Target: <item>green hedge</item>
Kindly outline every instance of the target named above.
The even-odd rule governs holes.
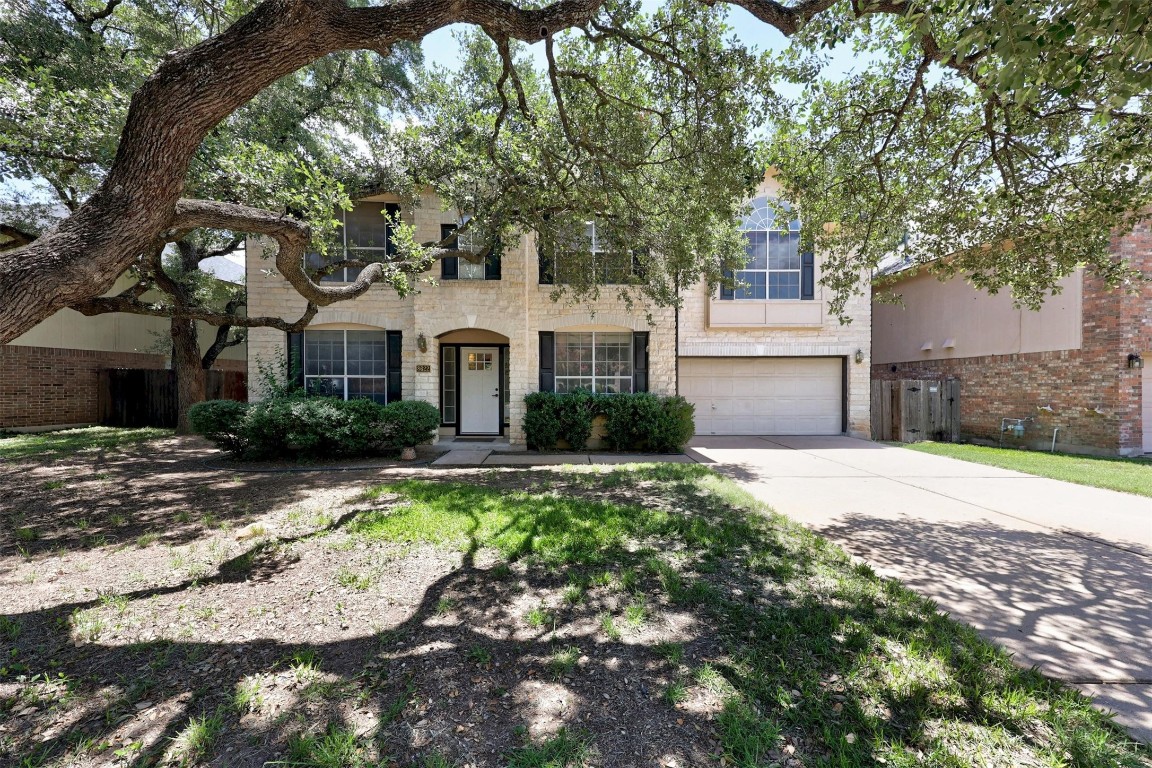
[[[598,416],[605,416],[605,441],[611,450],[674,453],[682,450],[694,433],[694,407],[680,396],[662,396],[649,393],[597,395],[579,391],[567,394],[540,392],[526,396],[526,413],[523,421],[528,447],[539,450],[554,449],[562,439],[574,450],[584,450],[593,430],[593,421]]]
[[[433,406],[423,401],[401,401],[382,406],[370,400],[360,399],[346,401],[333,398],[297,396],[271,398],[250,404],[218,400],[196,404],[190,409],[189,416],[193,430],[234,455],[249,459],[354,457],[390,453],[414,446],[430,438],[440,423],[439,411]]]

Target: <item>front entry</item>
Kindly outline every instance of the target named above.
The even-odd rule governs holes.
[[[501,434],[500,351],[499,347],[460,347],[460,396],[459,433],[464,434]]]

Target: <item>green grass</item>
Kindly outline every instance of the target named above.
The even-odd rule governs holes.
[[[319,734],[297,734],[288,741],[288,759],[278,764],[288,766],[297,766],[311,768],[357,768],[374,764],[367,754],[367,746],[357,738],[353,729],[330,722],[325,731]]]
[[[1086,698],[1036,671],[1017,667],[1007,653],[937,611],[933,603],[853,562],[843,550],[771,511],[732,482],[696,465],[640,465],[593,473],[574,469],[564,477],[582,493],[515,493],[473,485],[407,480],[373,489],[371,496],[395,499],[390,508],[365,511],[348,524],[354,535],[402,543],[429,542],[471,552],[489,548],[550,578],[595,589],[622,590],[627,599],[614,615],[599,609],[600,637],[615,640],[650,621],[661,604],[690,612],[723,651],[664,692],[666,702],[674,703],[696,685],[724,704],[715,721],[726,763],[741,768],[766,765],[785,745],[783,734],[801,734],[804,765],[828,768],[880,764],[888,766],[946,765],[1152,766],[1152,753],[1134,743]],[[581,765],[595,736],[564,731],[546,742],[527,742],[505,757],[512,767]],[[634,484],[652,503],[624,507],[597,500],[599,492]],[[651,650],[675,665],[684,659],[684,647],[665,642]],[[561,646],[549,662],[555,674],[568,667],[572,654]],[[528,623],[549,625],[540,607],[538,620]],[[677,553],[668,563],[655,552]]]
[[[1097,457],[1070,454],[997,448],[964,444],[921,442],[902,446],[908,449],[1002,468],[1083,485],[1152,497],[1152,460],[1139,458]]]
[[[538,742],[530,742],[506,755],[508,768],[577,768],[584,765],[589,755],[590,742],[586,735],[561,728],[556,735]]]
[[[174,432],[170,429],[148,428],[133,429],[106,427],[88,427],[53,432],[19,433],[0,438],[0,459],[16,460],[32,457],[75,453],[81,451],[95,449],[109,449],[140,442],[171,436]]]
[[[213,745],[224,724],[222,715],[218,712],[213,714],[190,718],[187,725],[172,741],[171,754],[181,766],[199,762],[200,758],[205,757]]]

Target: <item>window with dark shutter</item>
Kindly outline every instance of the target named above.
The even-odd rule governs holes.
[[[649,332],[633,332],[633,392],[648,392],[648,354]]]
[[[387,331],[387,402],[398,401],[402,399],[402,331]]]
[[[304,361],[303,357],[304,341],[304,336],[302,332],[287,334],[287,379],[292,386],[304,389]]]
[[[458,257],[447,257],[440,259],[442,280],[453,280],[458,279]],[[446,242],[444,241],[451,236],[457,227],[451,224],[441,224],[441,242],[443,242],[445,248],[456,249],[456,241],[454,237]]]
[[[801,300],[814,300],[814,253],[810,252],[801,253]]]
[[[539,359],[540,363],[539,384],[539,392],[551,392],[555,390],[555,355],[554,332],[539,332]]]
[[[498,240],[494,242],[485,262],[485,280],[501,280],[502,245]]]

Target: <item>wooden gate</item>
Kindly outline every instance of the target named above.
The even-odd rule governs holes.
[[[98,398],[100,423],[109,426],[136,427],[148,426],[161,427],[176,427],[178,409],[175,372],[165,369],[118,369],[99,370]],[[206,399],[229,399],[243,401],[247,399],[246,374],[242,372],[209,370],[206,377]]]
[[[960,382],[956,379],[940,380],[903,380],[897,381],[873,380],[871,392],[871,414],[872,434],[873,440],[908,442],[931,440],[941,442],[957,442],[959,437],[960,417]]]

